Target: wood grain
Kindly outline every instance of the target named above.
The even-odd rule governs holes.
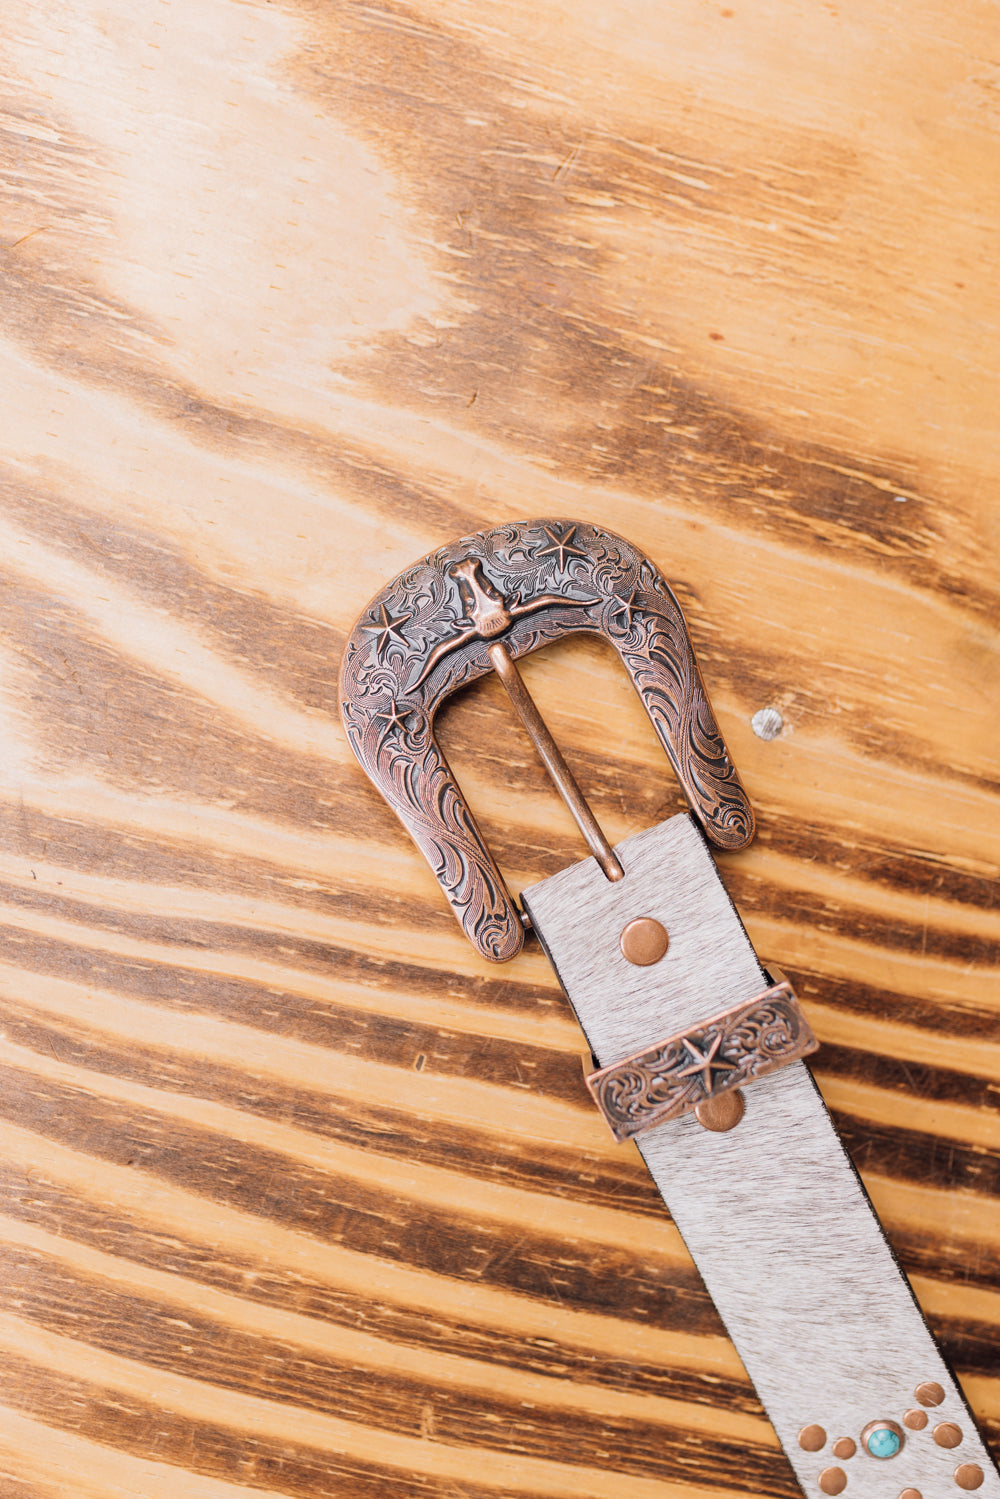
[[[353,762],[336,718],[336,672],[343,639],[366,600],[406,564],[462,532],[533,514],[577,515],[625,534],[658,563],[680,596],[724,732],[759,815],[753,849],[719,861],[757,947],[793,976],[821,1043],[815,1073],[905,1268],[995,1450],[1000,1450],[998,891],[998,331],[995,12],[983,4],[848,4],[466,0],[322,4],[315,0],[8,1],[1,30],[0,461],[0,1006],[3,1010],[0,1493],[13,1499],[237,1499],[238,1494],[633,1499],[798,1492],[720,1323],[631,1146],[614,1148],[586,1102],[579,1032],[537,947],[505,969],[485,965],[464,942],[430,874]],[[614,841],[680,809],[680,798],[625,677],[596,642],[577,641],[526,661],[524,676]],[[575,834],[493,683],[483,682],[442,711],[441,737],[511,886],[520,889],[581,857]],[[765,704],[784,715],[779,738],[757,739],[749,720]]]

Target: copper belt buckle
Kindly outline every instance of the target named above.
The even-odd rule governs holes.
[[[625,874],[528,693],[515,660],[574,631],[602,635],[619,653],[707,839],[719,848],[742,849],[754,836],[754,817],[705,692],[680,606],[658,568],[629,542],[595,525],[563,520],[535,520],[504,525],[445,546],[400,574],[371,601],[349,637],[340,674],[343,721],[355,756],[423,851],[471,942],[484,957],[498,962],[514,957],[523,945],[523,920],[433,733],[435,712],[445,696],[494,669],[602,869],[611,881]],[[707,1020],[587,1079],[592,1092],[617,1140],[626,1138],[692,1109],[710,1126],[706,1103],[813,1051],[817,1046],[787,980],[745,1005]]]

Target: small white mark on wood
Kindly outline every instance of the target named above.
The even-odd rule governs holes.
[[[764,741],[771,741],[780,735],[784,726],[784,721],[781,712],[772,706],[767,706],[757,711],[751,718],[751,726],[755,734]]]

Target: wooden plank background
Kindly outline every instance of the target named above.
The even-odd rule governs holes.
[[[567,514],[617,528],[657,560],[680,593],[722,723],[760,817],[758,843],[723,869],[760,951],[794,975],[822,1041],[815,1071],[915,1288],[989,1436],[1000,1445],[998,892],[998,279],[1000,80],[993,4],[920,0],[411,0],[6,0],[2,25],[0,781],[3,1360],[0,1489],[5,1499],[237,1499],[241,1494],[349,1499],[637,1499],[797,1492],[735,1355],[631,1148],[612,1148],[583,1096],[578,1032],[538,949],[491,969],[466,946],[428,872],[351,760],[336,717],[336,666],[345,631],[387,577],[440,542],[506,518]],[[681,805],[624,675],[587,641],[527,662],[526,674],[610,835],[624,837]],[[515,888],[581,856],[575,835],[493,685],[483,684],[445,711],[445,742]],[[749,728],[765,704],[785,719],[772,743]]]

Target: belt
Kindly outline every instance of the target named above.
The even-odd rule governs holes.
[[[940,1499],[966,1491],[1000,1499],[1000,1479],[959,1388],[938,1350],[803,1059],[817,1044],[787,978],[760,963],[717,871],[711,848],[742,849],[754,836],[754,816],[708,701],[679,604],[655,564],[622,538],[591,524],[542,520],[508,524],[442,548],[400,574],[368,605],[348,639],[341,670],[341,713],[354,754],[425,854],[470,942],[489,960],[511,960],[533,929],[557,973],[594,1054],[589,1089],[617,1141],[634,1139],[723,1319],[805,1493],[864,1499]],[[573,631],[599,635],[616,647],[692,808],[611,848],[525,688],[515,660]],[[434,736],[434,712],[445,695],[496,670],[587,840],[592,856],[522,892],[518,909]]]

